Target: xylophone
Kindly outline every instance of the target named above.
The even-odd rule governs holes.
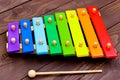
[[[36,17],[32,18],[32,21],[28,20],[20,20],[20,22],[10,22],[8,25],[8,31],[7,35],[8,37],[7,50],[8,54],[20,53],[27,54],[31,54],[35,53],[38,55],[44,55],[48,54],[53,55],[75,56],[75,55],[78,57],[85,57],[100,58],[104,57],[105,58],[115,58],[117,57],[117,53],[115,49],[109,36],[105,26],[102,20],[100,13],[97,8],[96,6],[90,6],[86,8],[78,8],[75,10],[68,10],[65,12],[56,12],[55,15],[51,14],[52,15],[44,15],[44,17]],[[22,48],[22,52],[21,50]]]

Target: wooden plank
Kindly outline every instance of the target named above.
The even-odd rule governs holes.
[[[116,1],[117,0],[108,0],[104,2],[104,0],[98,1],[100,0],[94,1],[95,0],[90,1],[82,0],[81,1],[77,0],[74,0],[69,3],[63,6],[61,6],[57,8],[53,11],[52,11],[46,13],[53,13],[55,11],[65,11],[66,10],[79,8],[86,7],[91,5],[95,5],[99,8],[101,9],[101,8],[105,7],[105,6],[110,4]],[[71,4],[71,5],[70,6],[70,4]],[[68,7],[68,5],[69,5],[69,6]]]
[[[102,80],[107,79],[110,77],[109,79],[113,80],[112,76],[110,75],[113,75],[115,80],[119,80],[119,75],[120,74],[119,69],[119,56],[118,59],[110,60],[107,61],[103,59],[96,60],[88,59],[78,59],[74,58],[70,60],[71,59],[52,58],[53,62],[46,62],[49,61],[50,57],[49,57],[45,59],[41,59],[34,57],[33,58],[21,57],[22,56],[16,57],[18,56],[11,57],[6,54],[5,45],[6,41],[5,34],[2,35],[0,35],[0,68],[1,72],[2,72],[0,76],[2,80],[6,80],[10,79],[12,80],[16,79],[20,80],[21,78],[24,80],[30,80],[27,76],[26,74],[28,70],[33,68],[34,69],[38,71],[42,71],[61,70],[75,70],[94,69],[101,69],[102,65],[103,67],[104,73],[100,74],[96,74],[80,75],[75,75],[49,76],[39,76],[34,79],[34,80],[38,79],[37,80],[41,79],[44,80],[59,80],[64,79],[62,80],[70,79],[75,80],[79,79],[83,80],[87,80],[91,79],[94,80],[102,78]],[[86,6],[83,3],[83,1],[75,0],[69,3],[70,0],[65,0],[59,1],[57,0],[55,4],[55,0],[48,3],[48,0],[44,0],[39,2],[36,0],[34,0],[29,3],[25,4],[10,11],[5,12],[4,14],[0,14],[0,18],[1,22],[0,27],[0,33],[1,33],[7,30],[7,23],[11,21],[18,21],[21,19],[25,19],[37,16],[43,15],[60,11],[64,11],[70,9],[75,9],[82,6],[82,7],[86,7],[87,6],[87,2],[86,1]],[[118,20],[117,16],[119,17],[119,5],[117,5],[118,3],[117,2],[115,6],[113,2],[112,5],[108,6],[106,4],[114,0],[105,0],[107,1],[101,0],[95,1],[97,0],[91,0],[91,4],[98,5],[101,11],[102,15],[105,20],[105,24],[107,21],[108,25],[108,27],[112,27],[108,24],[112,24],[114,25],[114,23],[118,22]],[[112,38],[113,42],[118,43],[119,43],[119,31],[113,32],[111,32],[111,30],[113,31],[118,30],[119,26],[120,25],[116,25],[116,27],[111,28],[109,32]],[[112,19],[114,16],[117,18],[116,22],[112,23]],[[115,46],[119,51],[120,45],[120,44],[119,44]],[[108,17],[109,19],[110,20],[106,19],[106,14],[108,14],[109,13]],[[42,8],[40,8],[40,7],[36,9],[36,6],[41,6]],[[113,73],[109,75],[109,72],[112,71]],[[41,66],[39,66],[43,64],[46,67]],[[110,15],[110,12],[111,10],[111,13],[114,15]],[[45,63],[51,63],[50,65],[48,64],[48,65]],[[102,10],[104,7],[107,9]],[[112,13],[115,13],[115,15],[114,14]],[[54,66],[57,65],[59,66]],[[118,75],[114,75],[117,74],[118,74]],[[105,4],[106,6],[104,6]],[[117,9],[118,11],[116,11]],[[115,39],[114,37],[115,35]],[[117,35],[117,39],[116,37]],[[72,67],[71,65],[72,63]],[[34,3],[31,3],[32,2]],[[27,7],[28,6],[30,7]],[[35,8],[32,8],[33,7]],[[113,9],[110,9],[111,8]],[[43,9],[43,12],[42,10]],[[28,12],[30,13],[27,13]],[[16,63],[13,63],[14,62]],[[23,66],[25,67],[22,67]],[[105,66],[107,67],[104,67]]]
[[[58,58],[54,59],[57,61],[52,62],[49,64],[38,70],[36,71],[59,71],[57,70],[65,71],[69,70],[70,71],[75,70],[79,71],[77,70],[84,70],[95,69],[97,66],[97,69],[101,69],[101,65],[102,67],[104,65],[104,61],[105,61],[107,60],[102,60],[98,59],[100,60],[88,59],[90,58],[86,59],[79,59],[79,60],[75,58],[68,58],[70,59],[66,58],[68,59],[60,58],[56,59]],[[77,74],[75,75],[60,75],[46,76],[38,76],[34,79],[38,80],[39,79],[46,80],[50,79],[48,80],[62,80],[60,79],[65,80],[74,80],[72,79],[77,80],[78,80],[86,75],[91,75],[89,74],[79,74],[81,75]],[[29,80],[29,78],[27,77],[23,80]],[[73,65],[75,66],[71,66],[71,64]],[[93,75],[95,75],[94,73]],[[54,66],[55,65],[57,66]]]
[[[7,39],[6,38],[6,34],[2,34],[1,36],[0,34],[0,45],[1,43],[0,48],[1,48],[0,51],[1,55],[0,53],[0,66],[3,66],[13,62],[14,59],[11,59],[9,55],[8,57],[7,48],[6,50],[6,45]]]
[[[120,24],[120,23],[117,24],[108,29],[109,34],[115,47],[119,54],[120,52],[120,38],[119,40],[120,34],[119,35],[120,31],[120,26],[119,28]]]
[[[119,12],[120,14],[120,7],[119,9],[120,5],[120,0],[116,0],[116,1],[104,7],[99,10],[101,14],[103,20],[107,28],[109,28],[113,26],[115,25],[113,24],[116,24],[120,22],[120,17],[119,19],[120,15]]]
[[[95,5],[99,7],[97,8],[100,8],[106,5],[107,4],[111,3],[111,2],[115,0],[107,0],[105,3],[104,0],[100,1],[101,0],[95,1],[93,0],[88,2],[84,2],[84,0],[83,1],[75,0],[74,1],[70,0],[59,0],[61,1],[57,0],[51,1],[47,0],[40,1],[34,0],[32,1],[31,1],[27,3],[17,7],[9,11],[7,11],[3,13],[0,14],[0,20],[2,24],[0,24],[0,33],[2,33],[6,31],[7,29],[7,27],[4,27],[8,25],[6,24],[12,21],[19,21],[21,19],[31,19],[33,17],[44,15],[45,13],[49,14],[47,13],[51,13],[59,11],[64,11],[70,9],[75,9],[79,7],[85,7],[91,5]],[[110,16],[107,18],[108,20],[106,20],[107,15],[106,17],[105,14],[109,14],[109,11],[108,11],[106,12],[105,12],[103,16],[104,16],[103,19],[105,21],[105,25],[106,23],[111,24],[106,21],[111,20],[109,19],[108,18],[112,18]],[[36,9],[36,6],[40,6],[38,5],[42,6]],[[102,14],[101,12],[102,15],[105,10],[102,10]],[[116,6],[114,4],[114,2],[112,6]],[[118,14],[120,10],[118,10],[117,12]],[[57,4],[55,5],[53,7],[53,4]],[[105,8],[108,9],[110,8]],[[47,2],[49,1],[49,3]],[[73,5],[70,5],[71,4]]]
[[[43,67],[52,61],[46,58],[42,58],[41,56],[41,62],[39,58],[33,57],[26,57],[22,58],[16,57],[17,58],[13,60],[15,61],[11,63],[6,65],[7,66],[2,66],[0,67],[0,71],[2,71],[2,73],[0,75],[1,79],[4,80],[12,79],[12,80],[16,79],[21,80],[22,77],[23,79],[23,76],[27,75],[27,71],[30,69],[35,69],[36,71],[38,67],[39,68]],[[4,77],[5,74],[7,74],[7,77]],[[13,58],[15,58],[14,56]],[[31,64],[32,62],[32,66]],[[11,73],[12,71],[12,75]],[[7,72],[9,73],[6,73]]]
[[[99,8],[105,7],[106,6],[116,1],[117,0],[109,0],[105,1],[105,2],[104,4],[104,0],[98,1],[100,0],[93,0],[89,1],[83,0],[85,1],[82,1],[86,7],[89,6],[93,6],[91,5],[96,6]],[[77,3],[77,6],[81,6],[78,4],[82,2],[78,0],[74,1]]]
[[[120,67],[119,62],[120,57],[119,57],[115,59],[110,61],[111,60],[108,60],[104,63],[98,66],[102,66],[101,67],[104,72],[100,74],[92,74],[83,76],[81,79],[90,80],[96,80],[96,79],[100,80],[104,80],[108,79],[109,76],[109,80],[114,80],[112,79],[119,80],[120,72],[117,70],[120,70],[119,65]],[[114,75],[114,79],[113,77]],[[119,56],[120,56],[120,55],[119,54]],[[96,66],[96,68],[97,68],[97,67]],[[116,74],[118,75],[115,75]],[[111,77],[111,75],[112,75],[112,76]]]
[[[41,1],[37,0],[32,0],[34,1],[31,1],[27,3],[17,7],[11,10],[0,14],[0,19],[2,24],[0,24],[1,28],[0,26],[0,33],[2,33],[7,30],[7,23],[15,21],[20,21],[22,19],[32,19],[32,17],[35,17],[45,15],[45,13],[55,9],[56,8],[63,5],[64,4],[65,4],[71,1],[72,0],[53,0],[55,1],[51,0],[52,1],[46,0]]]
[[[0,0],[0,13],[2,13],[9,10],[21,5],[22,4],[23,4],[30,1],[31,0]]]

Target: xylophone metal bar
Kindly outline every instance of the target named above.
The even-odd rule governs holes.
[[[77,10],[78,16],[80,20],[84,34],[85,34],[86,40],[87,41],[90,52],[92,58],[97,58],[104,57],[104,55],[101,47],[100,46],[99,42],[95,33],[94,29],[90,20],[89,14],[87,12],[86,8],[78,8]]]
[[[59,12],[55,13],[56,21],[59,34],[60,39],[63,52],[63,55],[66,56],[74,56],[75,54],[74,48],[70,34],[68,26],[66,17],[64,12],[60,12],[58,13]]]
[[[7,50],[9,54],[12,54],[14,52],[18,52],[20,50],[19,39],[19,23],[17,22],[12,22],[8,24],[8,46],[7,44],[8,49],[9,50]]]
[[[45,15],[44,18],[44,20],[46,28],[46,32],[49,46],[50,51],[50,55],[62,55],[62,49],[61,48],[59,39],[57,30],[55,20],[54,15]]]
[[[102,47],[104,53],[106,58],[116,58],[117,57],[117,53],[113,45],[108,33],[106,29],[105,24],[104,24],[99,11],[98,10],[96,6],[90,6],[88,7],[87,8],[87,9],[89,13],[90,17],[95,29],[97,34]]]
[[[66,13],[68,21],[68,22],[71,32],[74,44],[74,45],[76,52],[77,57],[85,57],[89,56],[88,48],[87,48],[83,34],[79,23],[77,15],[75,10],[67,10]]]
[[[29,53],[34,52],[34,48],[33,44],[32,35],[30,23],[30,20],[20,20],[21,36],[22,36],[22,52],[25,54],[31,54]]]
[[[35,17],[33,18],[32,19],[32,20],[34,31],[35,44],[36,48],[36,54],[39,55],[48,54],[48,48],[45,34],[44,26],[42,17]]]

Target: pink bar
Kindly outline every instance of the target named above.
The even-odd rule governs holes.
[[[8,53],[11,54],[13,53],[11,52],[16,52],[20,50],[19,37],[19,23],[17,22],[12,22],[8,24]]]

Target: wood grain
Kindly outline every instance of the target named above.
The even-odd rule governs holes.
[[[71,0],[53,0],[55,1],[51,0],[52,1],[46,0],[41,1],[37,0],[32,0],[34,1],[31,1],[27,3],[17,7],[11,10],[0,14],[1,18],[0,16],[0,20],[2,24],[0,24],[1,28],[0,26],[0,33],[4,33],[7,29],[7,23],[13,21],[18,21],[22,19],[31,19],[32,17],[41,16],[47,12],[49,12],[49,11],[54,9],[58,7],[63,5],[64,4],[69,2]]]
[[[29,1],[31,0],[0,0],[0,5],[1,3],[0,8],[0,14],[7,11],[12,9],[16,7]]]
[[[31,1],[27,3],[20,6],[16,7],[15,8],[8,11],[0,14],[1,18],[0,16],[0,20],[2,24],[0,24],[1,28],[0,26],[0,34],[5,32],[7,29],[7,23],[13,21],[18,21],[22,19],[31,19],[33,17],[38,16],[42,16],[49,13],[52,13],[60,11],[64,11],[70,9],[75,9],[79,7],[85,7],[91,5],[95,5],[99,7],[99,8],[108,4],[114,1],[115,0],[107,0],[104,4],[104,0],[100,1],[93,2],[95,1],[93,0],[90,2],[86,2],[83,0],[81,1],[77,0],[71,1],[73,0],[66,0],[68,1],[64,0],[66,1],[62,0],[58,1],[59,0],[54,1],[56,0],[52,1],[49,1],[49,4],[48,1],[49,0],[38,1],[40,0],[34,0],[32,1]],[[68,7],[67,5],[68,3]],[[54,10],[55,9],[57,10]]]
[[[107,28],[111,38],[118,52],[120,52],[119,50],[120,50],[120,24],[120,0],[73,0],[40,0],[42,1],[36,0],[29,0],[31,1],[25,0],[21,0],[14,2],[14,0],[6,0],[4,1],[8,1],[6,4],[3,0],[0,7],[1,14],[0,12],[0,73],[1,71],[0,76],[1,80],[29,80],[31,79],[27,77],[27,71],[30,69],[34,69],[37,71],[57,71],[61,70],[65,71],[70,70],[79,70],[98,69],[103,69],[103,73],[97,74],[88,74],[74,75],[70,75],[50,76],[38,76],[34,79],[32,80],[114,80],[119,80],[120,78],[120,71],[119,73],[120,67],[120,54],[117,55],[119,56],[115,59],[111,60],[101,59],[81,58],[72,57],[66,58],[59,56],[52,57],[50,56],[35,56],[29,55],[31,56],[13,55],[11,56],[7,55],[6,49],[5,48],[7,40],[6,39],[5,33],[7,30],[7,26],[8,22],[14,21],[18,21],[22,19],[30,19],[33,17],[46,15],[44,14],[54,14],[55,12],[64,11],[70,9],[75,9],[79,7],[85,7],[91,5],[96,5],[99,9],[101,13],[103,19]],[[7,5],[8,3],[9,2],[9,5]]]
[[[105,24],[107,28],[109,28],[113,26],[115,25],[113,24],[117,24],[120,23],[120,17],[119,13],[120,9],[119,6],[120,8],[120,0],[116,0],[116,1],[108,5],[107,5],[104,7],[100,9],[101,14]]]

